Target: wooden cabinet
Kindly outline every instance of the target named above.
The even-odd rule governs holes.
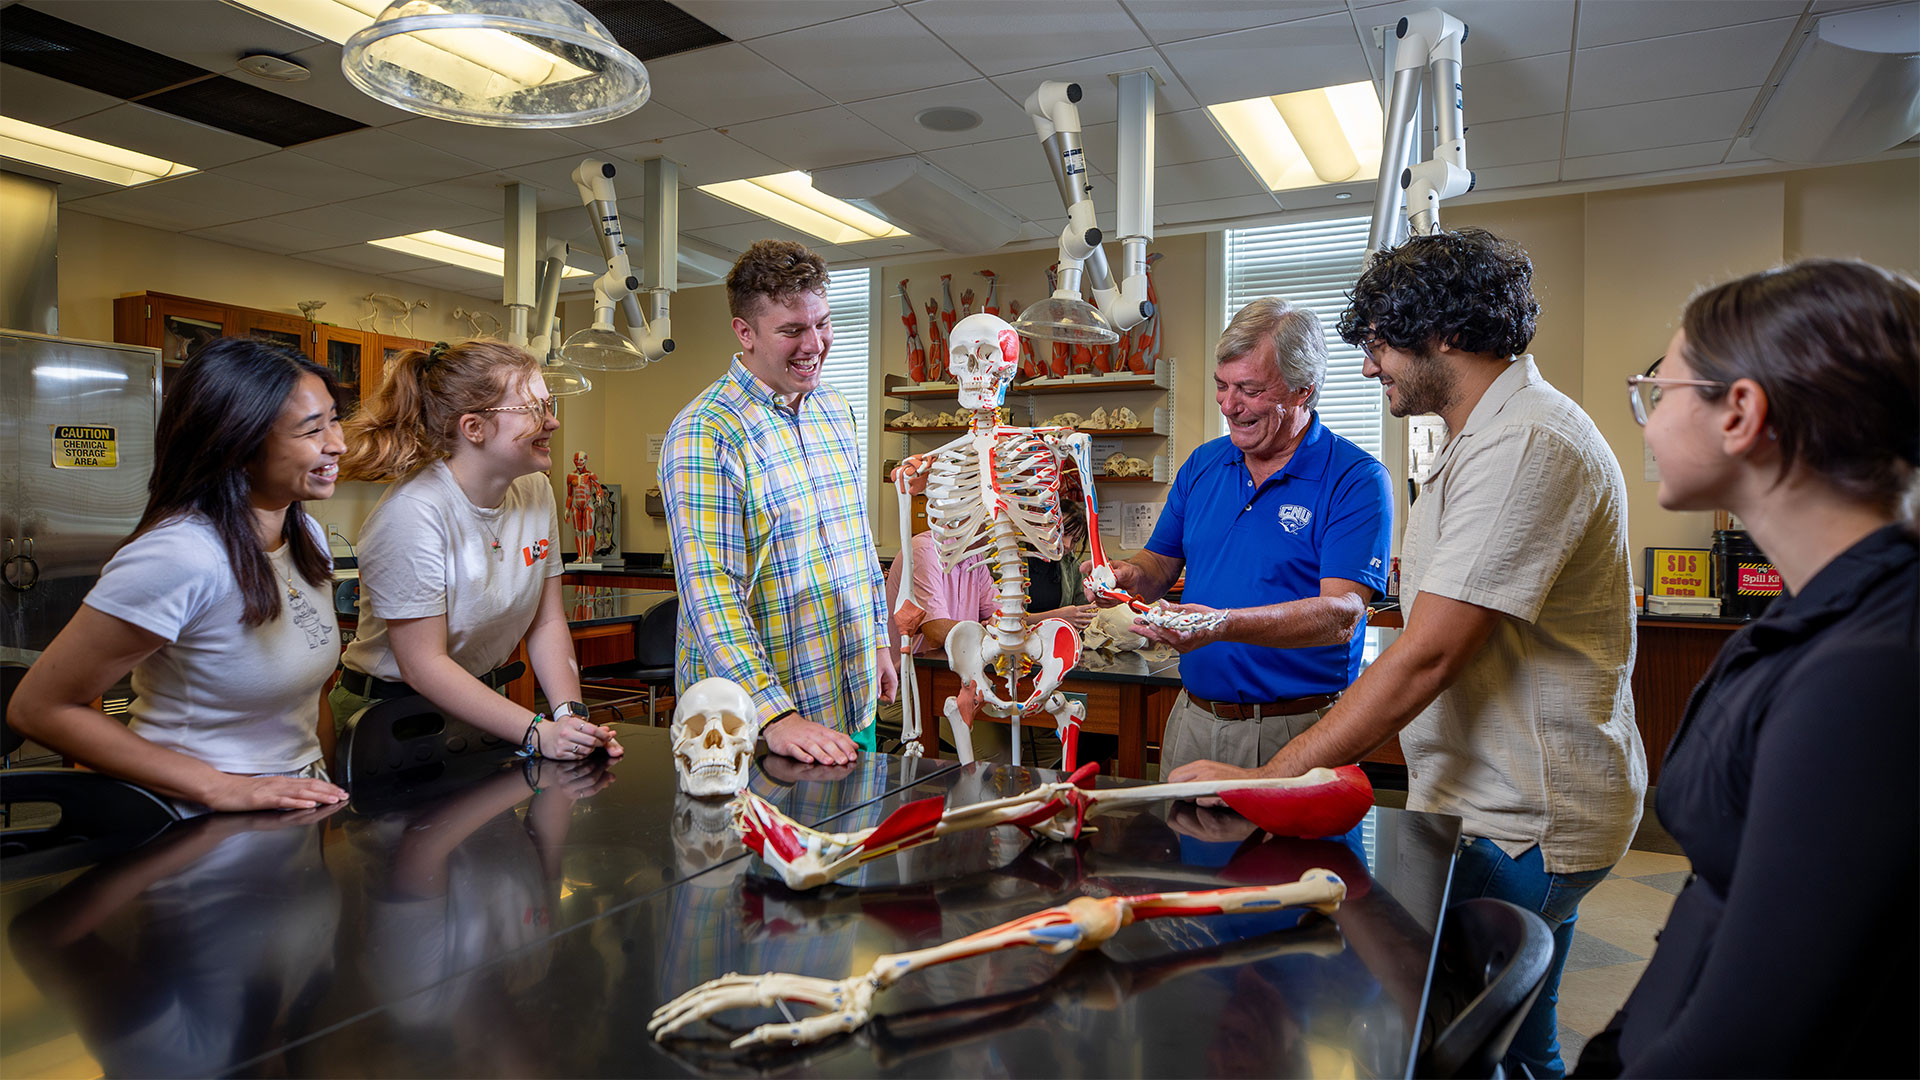
[[[312,324],[296,315],[249,308],[163,293],[151,292],[121,296],[114,301],[114,341],[159,348],[163,359],[163,390],[175,370],[202,344],[222,336],[262,338],[310,356],[314,355],[311,337]]]
[[[331,371],[340,390],[341,412],[344,417],[356,411],[361,395],[363,371],[369,350],[369,339],[376,336],[360,330],[313,323],[311,330],[312,358]]]
[[[422,340],[383,334],[369,334],[370,341],[366,356],[363,358],[360,388],[363,396],[371,396],[381,387],[386,373],[401,354],[411,350],[427,350],[432,343]]]
[[[314,356],[309,338],[312,324],[300,316],[240,307],[229,307],[224,325],[225,336],[258,338],[296,350],[310,356]]]

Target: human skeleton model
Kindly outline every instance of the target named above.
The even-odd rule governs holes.
[[[1319,837],[1346,833],[1363,818],[1373,804],[1373,790],[1360,767],[1317,768],[1299,777],[1204,781],[1091,790],[1093,765],[1089,763],[1065,780],[1041,785],[1021,794],[947,810],[940,795],[909,803],[872,828],[849,833],[825,833],[800,825],[749,791],[733,802],[733,825],[743,844],[762,858],[792,890],[811,890],[856,870],[861,865],[959,832],[1011,825],[1066,843],[1088,831],[1087,818],[1095,813],[1164,800],[1218,797],[1265,831],[1284,836]]]
[[[1037,947],[1053,955],[1096,949],[1126,925],[1151,918],[1271,911],[1291,907],[1307,907],[1331,916],[1347,895],[1343,881],[1330,870],[1308,870],[1298,881],[1271,885],[1095,898],[1083,896],[939,946],[877,957],[866,972],[837,980],[781,973],[746,976],[733,973],[697,986],[654,1011],[648,1027],[659,1041],[694,1023],[728,1010],[794,1002],[822,1009],[822,1013],[789,1022],[762,1025],[729,1043],[735,1049],[761,1044],[798,1045],[853,1031],[871,1020],[874,997],[909,974],[931,966],[1023,946]]]
[[[588,467],[588,454],[577,451],[574,455],[574,471],[567,476],[567,506],[570,525],[575,535],[578,566],[593,566],[594,553],[597,549],[596,514],[605,490],[595,474]]]

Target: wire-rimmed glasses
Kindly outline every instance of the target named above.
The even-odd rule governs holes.
[[[557,399],[549,396],[540,398],[529,404],[484,408],[476,411],[481,413],[510,412],[525,413],[542,422],[547,418],[557,416]]]
[[[1627,376],[1632,414],[1638,425],[1644,427],[1661,399],[1664,387],[1725,388],[1731,384],[1719,381],[1654,377],[1652,373],[1658,368],[1664,357],[1648,366],[1647,373]]]

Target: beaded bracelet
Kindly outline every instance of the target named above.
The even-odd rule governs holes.
[[[542,713],[536,713],[530,722],[523,737],[522,754],[529,758],[539,758],[543,756],[539,750],[535,733],[537,724],[543,722],[547,722],[548,718]]]

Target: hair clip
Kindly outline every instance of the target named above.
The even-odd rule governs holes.
[[[427,351],[427,367],[430,368],[444,358],[449,348],[448,342],[440,341],[433,344]]]

